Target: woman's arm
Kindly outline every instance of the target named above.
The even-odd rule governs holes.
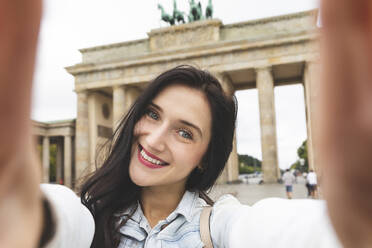
[[[40,172],[39,164],[35,155],[31,132],[30,113],[31,91],[37,41],[39,30],[41,11],[41,0],[0,0],[0,243],[2,247],[37,247],[42,227],[42,202],[39,188]]]
[[[322,183],[332,223],[340,239],[345,247],[371,247],[372,243],[372,0],[322,0],[322,35],[321,44],[322,66],[323,72],[319,90],[321,99],[319,135],[319,139],[320,167],[324,169]]]
[[[43,193],[46,198],[50,212],[49,221],[51,221],[51,229],[45,230],[47,234],[52,232],[52,236],[48,240],[48,242],[44,243],[44,248],[52,248],[56,247],[67,248],[73,247],[82,248],[89,248],[94,237],[95,225],[93,217],[89,210],[81,203],[80,199],[73,191],[66,187],[61,185],[46,184],[42,184],[41,187]]]

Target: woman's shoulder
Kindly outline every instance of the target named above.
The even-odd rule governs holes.
[[[90,247],[94,234],[95,226],[93,217],[91,213],[81,202],[79,197],[69,188],[61,185],[47,184],[41,184],[40,187],[51,213],[52,222],[55,228],[53,237],[49,242],[46,247],[62,247],[60,248],[69,247]]]
[[[223,212],[227,213],[230,211],[235,211],[230,214],[242,214],[238,211],[244,211],[244,213],[251,213],[251,212],[256,214],[261,212],[267,214],[272,214],[276,216],[282,216],[287,213],[293,215],[302,215],[302,213],[308,211],[312,214],[317,214],[322,213],[323,215],[326,211],[326,205],[325,201],[321,200],[301,199],[290,200],[286,199],[273,197],[260,200],[255,203],[251,205],[243,204],[234,196],[230,194],[225,194],[218,198],[218,200],[214,203],[213,208],[213,212]]]
[[[220,247],[246,247],[248,243],[253,247],[272,247],[273,243],[277,247],[328,247],[332,248],[341,246],[336,236],[329,219],[326,205],[324,201],[303,199],[301,200],[290,200],[279,198],[267,198],[259,201],[251,206],[240,203],[238,199],[231,195],[224,195],[217,200],[214,205],[211,217],[211,231],[212,239],[214,244],[224,244]]]
[[[325,201],[319,200],[301,199],[291,200],[279,198],[268,198],[259,201],[250,207],[243,211],[239,211],[238,216],[232,224],[229,238],[231,247],[244,247],[248,241],[255,247],[270,247],[273,243],[277,247],[321,247],[328,248],[341,247],[329,219],[327,208]]]
[[[74,201],[78,200],[79,198],[75,193],[74,191],[73,191],[69,188],[63,185],[55,184],[40,184],[40,188],[42,191],[48,198],[49,200],[49,197],[53,199],[57,196],[56,200],[62,198],[62,197],[69,200]]]

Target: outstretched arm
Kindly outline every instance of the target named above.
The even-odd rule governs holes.
[[[322,0],[322,32],[321,49],[323,74],[320,87],[321,97],[319,140],[319,147],[321,166],[324,170],[324,189],[331,220],[340,239],[346,247],[371,247],[372,243],[372,0]]]
[[[2,247],[36,247],[39,240],[41,230],[42,210],[39,186],[40,168],[33,149],[30,120],[30,112],[31,92],[37,42],[41,12],[41,0],[0,0],[0,243]]]

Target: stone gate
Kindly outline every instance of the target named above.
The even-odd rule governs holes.
[[[276,127],[274,101],[274,86],[303,83],[305,89],[309,160],[310,167],[316,166],[316,155],[313,148],[312,131],[314,124],[312,120],[313,106],[317,96],[313,73],[318,68],[317,61],[319,56],[318,35],[315,23],[316,10],[226,25],[217,19],[207,20],[152,30],[147,34],[149,38],[82,49],[82,62],[65,69],[75,77],[75,89],[78,99],[75,140],[75,172],[77,177],[88,171],[94,170],[94,161],[97,147],[109,137],[118,122],[149,81],[164,71],[181,64],[189,64],[208,70],[218,77],[227,93],[232,94],[239,90],[258,88],[259,102],[262,154],[262,166],[265,183],[276,182],[279,176],[277,152]],[[238,179],[238,160],[235,140],[233,150],[219,182],[232,182]]]

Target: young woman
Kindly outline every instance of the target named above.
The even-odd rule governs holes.
[[[30,92],[41,7],[40,0],[0,0],[0,87],[0,138],[0,246],[5,247],[36,247],[40,244],[53,247],[202,247],[199,220],[202,209],[208,204],[212,204],[204,193],[213,183],[222,169],[230,152],[236,112],[235,102],[224,95],[217,81],[207,73],[190,67],[179,67],[166,72],[153,81],[133,106],[115,134],[111,151],[104,165],[84,184],[80,200],[73,192],[62,186],[45,185],[39,190],[40,169],[33,150],[31,130],[28,118],[30,110]],[[233,196],[226,196],[214,202],[210,223],[211,238],[214,247],[339,247],[338,238],[345,247],[369,247],[372,242],[371,165],[372,132],[370,115],[371,97],[371,76],[372,54],[371,39],[372,8],[371,1],[323,0],[325,37],[322,41],[325,54],[324,59],[325,68],[322,87],[322,120],[320,124],[320,160],[324,169],[324,191],[328,207],[322,201],[269,199],[260,202],[251,207],[241,205]]]
[[[214,205],[210,222],[210,237],[214,247],[244,247],[243,238],[232,238],[253,227],[256,231],[272,222],[276,224],[268,227],[251,237],[249,242],[256,247],[265,247],[274,241],[280,247],[296,243],[305,244],[310,241],[318,247],[338,247],[338,242],[333,233],[324,210],[324,204],[319,202],[296,201],[295,205],[283,200],[273,199],[261,201],[252,207],[242,206],[233,196],[224,196],[214,204],[205,192],[211,188],[222,171],[231,151],[236,117],[236,103],[233,97],[225,95],[217,79],[207,72],[188,66],[180,66],[162,73],[151,83],[138,98],[120,124],[115,134],[107,159],[82,187],[81,196],[83,207],[72,193],[63,196],[49,185],[43,187],[49,201],[58,203],[51,205],[54,213],[64,212],[66,202],[76,202],[75,206],[67,211],[64,218],[70,219],[74,209],[81,210],[86,207],[94,218],[95,228],[93,237],[91,216],[84,214],[73,218],[80,220],[69,232],[86,227],[92,231],[83,235],[86,243],[80,246],[89,246],[89,237],[93,239],[91,247],[201,247],[206,245],[201,239],[200,215],[206,204]],[[297,230],[305,231],[306,235],[288,241],[288,236],[296,235]],[[68,235],[56,243],[69,248]],[[287,235],[278,236],[281,227],[286,227]],[[311,224],[315,219],[319,227],[315,230],[311,230]],[[314,234],[319,231],[326,236],[314,238]],[[68,223],[60,226],[60,230],[67,230]],[[309,212],[306,219],[301,216],[303,212]],[[290,225],[295,220],[296,226]]]
[[[185,245],[197,242],[198,223],[196,204],[200,196],[207,202],[212,202],[205,193],[214,183],[222,171],[231,151],[236,115],[236,105],[234,99],[226,96],[217,80],[208,73],[189,66],[180,66],[163,73],[152,82],[138,98],[123,119],[116,132],[112,148],[106,161],[83,186],[81,196],[83,203],[91,212],[95,218],[96,230],[92,247],[117,247],[119,243],[127,244],[144,244],[144,237],[152,233],[156,234],[162,230],[183,228],[185,233],[176,238]],[[143,235],[141,241],[130,235],[126,229],[130,227]],[[142,217],[143,222],[138,223],[133,222],[133,215]],[[143,224],[144,232],[138,227]],[[123,226],[122,233],[118,231]],[[168,235],[174,235],[170,231]]]

